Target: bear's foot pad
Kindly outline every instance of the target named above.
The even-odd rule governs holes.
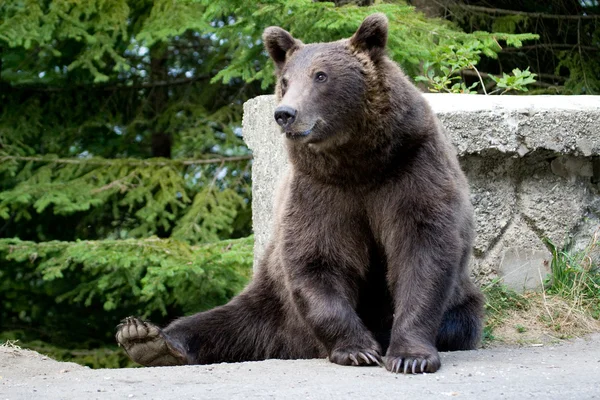
[[[352,365],[356,366],[371,365],[376,365],[383,366],[379,352],[379,351],[373,349],[345,348],[333,350],[328,359],[332,362],[341,365]]]
[[[116,339],[118,343],[125,351],[131,360],[144,366],[167,366],[184,365],[188,364],[187,358],[183,349],[176,343],[171,340],[155,325],[141,320],[135,317],[126,317],[117,328]]]

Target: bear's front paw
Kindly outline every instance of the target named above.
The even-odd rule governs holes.
[[[431,373],[435,372],[441,367],[441,362],[438,354],[437,352],[428,355],[422,354],[415,354],[407,353],[396,356],[387,355],[384,357],[386,370],[396,373],[412,374]]]
[[[329,356],[329,360],[334,363],[341,365],[352,365],[356,366],[367,365],[376,365],[383,366],[379,348],[370,348],[372,349],[348,346],[348,347],[334,349]]]

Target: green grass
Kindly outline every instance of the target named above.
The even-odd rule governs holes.
[[[484,346],[489,344],[497,339],[494,333],[494,329],[503,324],[508,316],[509,311],[514,310],[527,310],[529,307],[529,301],[527,297],[512,290],[501,283],[500,279],[496,279],[481,289],[485,297],[485,313],[486,315],[482,341]]]
[[[515,328],[518,333],[523,333],[527,332],[528,328],[520,324],[516,324],[518,325],[515,325]]]
[[[598,231],[584,249],[577,251],[567,244],[561,249],[546,239],[546,243],[552,255],[550,270],[541,292],[528,292],[520,294],[508,289],[499,279],[482,288],[486,301],[485,305],[486,319],[483,335],[483,346],[498,340],[512,342],[518,337],[509,333],[539,335],[552,338],[563,339],[584,334],[597,329],[600,318],[600,271],[598,263],[600,259],[600,245]],[[500,326],[506,337],[497,337],[496,332]]]
[[[600,319],[600,269],[598,263],[600,259],[600,245],[599,230],[594,235],[586,247],[579,251],[573,251],[568,243],[561,250],[549,240],[545,241],[552,254],[551,273],[546,282],[545,289],[546,293],[560,296],[570,301],[574,308],[587,310],[594,319]]]

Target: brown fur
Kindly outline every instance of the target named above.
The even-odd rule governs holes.
[[[332,362],[345,365],[379,363],[383,360],[387,369],[396,372],[434,372],[441,366],[437,350],[475,349],[481,334],[482,296],[469,279],[467,267],[473,237],[472,214],[467,185],[453,149],[425,100],[386,53],[387,19],[379,13],[367,18],[352,38],[331,43],[303,44],[279,27],[265,29],[264,42],[276,65],[278,83],[276,91],[283,130],[291,166],[277,201],[275,232],[250,286],[225,306],[177,320],[163,330],[164,339],[174,353],[184,355],[189,364],[285,358],[329,357]]]

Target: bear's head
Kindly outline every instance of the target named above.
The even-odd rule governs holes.
[[[368,115],[377,112],[373,110],[377,105],[377,97],[382,97],[381,79],[376,71],[378,63],[385,57],[385,48],[387,40],[388,22],[385,14],[373,14],[365,19],[359,28],[351,38],[328,43],[304,44],[282,28],[270,27],[263,32],[263,41],[268,52],[275,64],[277,81],[276,91],[277,105],[274,116],[287,138],[295,142],[323,148],[342,145],[363,132],[366,125],[372,123]]]

